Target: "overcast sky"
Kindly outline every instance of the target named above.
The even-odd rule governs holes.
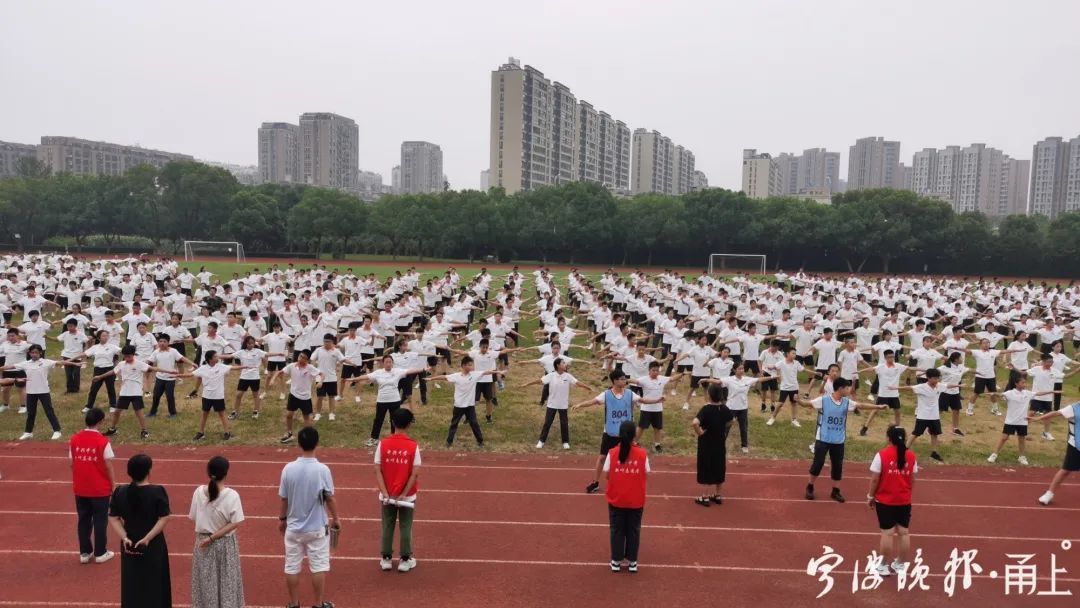
[[[1030,159],[1032,143],[1046,136],[1080,135],[1080,2],[1073,0],[978,1],[764,0],[732,2],[708,0],[378,1],[61,1],[4,2],[0,10],[0,140],[37,143],[41,135],[68,135],[187,153],[204,159],[245,164],[257,163],[257,129],[261,121],[295,121],[304,111],[330,111],[353,118],[359,124],[361,168],[381,172],[387,183],[402,140],[426,140],[440,144],[452,188],[479,187],[479,172],[488,165],[490,72],[513,55],[631,127],[657,129],[691,150],[713,186],[740,188],[741,149],[751,147],[774,153],[822,146],[842,153],[842,175],[846,173],[848,147],[858,137],[875,135],[900,140],[905,163],[920,148],[983,142],[1018,158]]]

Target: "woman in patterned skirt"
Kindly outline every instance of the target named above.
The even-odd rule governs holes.
[[[207,463],[208,484],[197,487],[192,498],[189,517],[195,524],[196,539],[193,557],[191,590],[192,605],[201,608],[241,608],[245,605],[239,552],[235,531],[244,520],[240,497],[235,490],[225,487],[224,482],[229,470],[229,461],[221,456],[215,456]]]

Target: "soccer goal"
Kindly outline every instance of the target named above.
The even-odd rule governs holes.
[[[739,272],[762,275],[766,274],[766,255],[760,254],[737,254],[715,253],[709,255],[708,268],[708,274],[727,274]]]
[[[238,242],[185,241],[184,242],[184,261],[190,261],[195,260],[197,256],[227,257],[231,258],[235,255],[236,262],[240,263],[246,261],[243,245]]]

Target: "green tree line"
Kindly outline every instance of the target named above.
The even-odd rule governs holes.
[[[620,199],[596,184],[576,183],[507,195],[501,189],[453,191],[419,195],[385,196],[372,204],[336,190],[290,185],[241,186],[228,171],[195,162],[176,162],[159,169],[142,165],[121,176],[89,177],[50,173],[32,162],[18,177],[0,181],[0,243],[34,246],[62,237],[76,249],[91,244],[120,244],[123,237],[140,236],[162,253],[178,252],[184,240],[241,241],[249,255],[264,251],[341,255],[359,253],[474,259],[527,260],[576,263],[700,266],[712,252],[767,254],[770,268],[868,272],[919,272],[991,275],[1074,277],[1080,275],[1080,213],[1067,213],[1051,221],[1043,217],[1011,216],[994,221],[979,213],[955,214],[948,204],[905,191],[884,189],[856,191],[835,195],[831,206],[793,198],[750,199],[738,192],[715,188],[679,196],[652,194]]]

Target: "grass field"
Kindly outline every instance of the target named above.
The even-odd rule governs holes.
[[[493,424],[482,423],[487,450],[506,452],[533,452],[545,410],[538,406],[540,387],[515,388],[542,375],[537,365],[512,365]],[[814,417],[809,410],[800,410],[801,429],[792,427],[784,414],[773,427],[765,426],[765,415],[758,413],[760,398],[751,393],[750,457],[807,459],[807,447],[814,439]],[[966,438],[953,438],[946,418],[941,452],[947,463],[982,464],[999,436],[1002,419],[989,414],[984,396],[974,417],[960,416]],[[152,437],[145,442],[139,439],[137,422],[129,411],[122,417],[115,440],[124,443],[190,443],[198,423],[199,401],[180,398],[178,418],[159,417],[148,421]],[[337,421],[329,422],[325,418],[317,424],[325,445],[359,447],[369,434],[374,411],[374,389],[365,387],[360,406],[349,397],[338,403]],[[418,408],[414,434],[427,448],[443,448],[452,407],[452,388],[446,384],[439,390],[432,389],[428,407]],[[246,415],[234,423],[235,443],[261,445],[275,444],[283,429],[283,405],[276,392],[269,394],[258,421]],[[687,384],[684,378],[677,397],[667,397],[665,450],[679,454],[693,454],[696,445],[689,428],[692,415],[704,401],[698,395],[689,412],[681,410]],[[82,408],[90,378],[90,370],[83,370],[82,392],[76,395],[64,394],[63,372],[56,370],[51,379],[54,400],[65,436],[81,428]],[[595,453],[602,427],[600,409],[590,409],[570,414],[572,451],[589,454]],[[847,451],[849,459],[867,461],[884,442],[884,431],[891,416],[878,415],[867,438],[856,436],[861,418],[851,417]],[[1059,466],[1064,447],[1065,429],[1060,418],[1052,430],[1057,441],[1047,442],[1038,437],[1042,425],[1032,425],[1028,451],[1032,465]],[[202,265],[226,281],[233,273],[268,267],[265,263],[198,262],[186,264],[193,271]],[[24,417],[12,410],[0,415],[0,437],[14,439],[23,431]],[[594,387],[607,387],[598,366],[575,364],[570,369],[575,376]],[[413,264],[406,261],[396,266],[355,263],[353,270],[359,273],[373,272],[380,278]],[[909,392],[902,392],[904,426],[910,430],[914,419],[914,401]],[[1015,438],[1003,449],[997,466],[1017,466]],[[475,445],[467,425],[460,426],[455,449],[473,449]],[[1080,398],[1076,376],[1066,382],[1063,403],[1071,403]],[[208,443],[221,443],[220,428],[215,418],[208,423]],[[48,438],[48,423],[39,411],[36,438]],[[194,383],[190,378],[179,383],[176,395],[187,395]],[[572,402],[585,400],[595,395],[583,389],[574,389]],[[915,446],[919,455],[929,455],[929,437],[925,437]],[[559,449],[557,423],[545,450]],[[521,332],[529,337],[536,328],[536,321],[525,321]],[[343,268],[351,263],[322,261],[329,268]],[[536,358],[534,352],[513,354],[514,359]],[[455,265],[464,276],[472,270],[459,261]],[[50,342],[49,357],[58,357],[57,346]],[[252,405],[249,396],[242,407],[249,413]],[[419,272],[441,272],[441,268],[426,270],[417,264]],[[1004,387],[1006,373],[1000,371],[999,386]],[[733,455],[738,453],[737,436],[733,444]],[[868,391],[864,384],[859,390],[863,398]],[[1066,353],[1075,357],[1070,344]],[[642,443],[652,444],[648,434]],[[97,404],[107,403],[102,394]],[[311,262],[297,262],[298,268]],[[226,386],[235,386],[233,377]],[[566,273],[556,273],[561,281]],[[522,345],[536,344],[531,339]]]

